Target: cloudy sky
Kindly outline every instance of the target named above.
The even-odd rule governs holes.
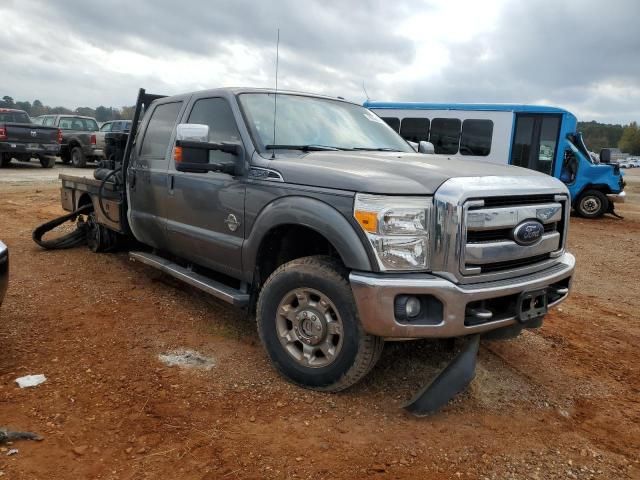
[[[221,86],[250,86],[269,87],[274,85],[276,29],[281,29],[279,85],[283,88],[337,95],[359,102],[364,101],[363,84],[372,100],[541,103],[568,108],[581,119],[623,123],[640,119],[640,0],[484,0],[480,1],[432,0],[308,0],[253,1],[243,0],[0,0],[0,96],[9,95],[18,100],[40,99],[44,104],[69,106],[132,105],[140,85],[154,93],[177,93]]]

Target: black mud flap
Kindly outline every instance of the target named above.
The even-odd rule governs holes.
[[[475,376],[476,361],[479,347],[480,335],[476,334],[464,338],[464,344],[461,350],[453,360],[426,386],[415,395],[403,408],[414,415],[420,417],[427,416],[436,412],[446,404],[455,396],[465,390]]]

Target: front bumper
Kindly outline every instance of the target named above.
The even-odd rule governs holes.
[[[626,192],[624,191],[619,192],[621,193],[613,194],[608,194],[606,195],[609,201],[615,203],[625,203],[626,196]]]
[[[517,323],[517,315],[506,307],[501,311],[499,305],[510,305],[510,299],[526,292],[541,290],[556,286],[569,287],[575,266],[575,257],[565,252],[555,265],[543,271],[521,277],[505,280],[467,285],[459,285],[434,275],[422,274],[401,274],[397,275],[354,272],[350,273],[350,280],[361,322],[365,331],[370,334],[392,339],[455,337],[485,332]],[[430,295],[442,302],[442,313],[440,321],[429,323],[399,322],[396,318],[394,308],[395,299],[399,295]],[[478,324],[468,324],[467,306],[473,302],[488,301],[496,298],[496,310],[491,320]],[[560,296],[549,300],[549,306],[555,305],[566,299],[568,292]]]
[[[9,256],[8,249],[5,244],[0,241],[0,305],[1,305],[7,289],[8,284],[9,264]]]

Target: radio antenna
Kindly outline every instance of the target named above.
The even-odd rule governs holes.
[[[273,131],[273,142],[274,148],[276,145],[276,128],[277,106],[278,79],[279,48],[279,36],[280,30],[278,27],[277,32],[276,57],[275,85],[274,100],[274,108]],[[272,159],[275,159],[275,148],[272,151]]]
[[[363,90],[365,94],[367,101],[370,101],[370,98],[367,91],[365,87],[365,83],[363,79],[362,86]]]

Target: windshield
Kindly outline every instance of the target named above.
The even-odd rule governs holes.
[[[340,101],[299,95],[277,94],[277,112],[275,138],[274,137],[274,93],[250,93],[239,95],[239,100],[255,138],[260,143],[259,150],[289,149],[310,150],[353,150],[373,150],[413,152],[411,147],[379,117],[364,107]]]
[[[59,121],[59,128],[65,130],[88,131],[97,131],[98,127],[97,123],[94,119],[90,118],[74,117],[61,117]]]

